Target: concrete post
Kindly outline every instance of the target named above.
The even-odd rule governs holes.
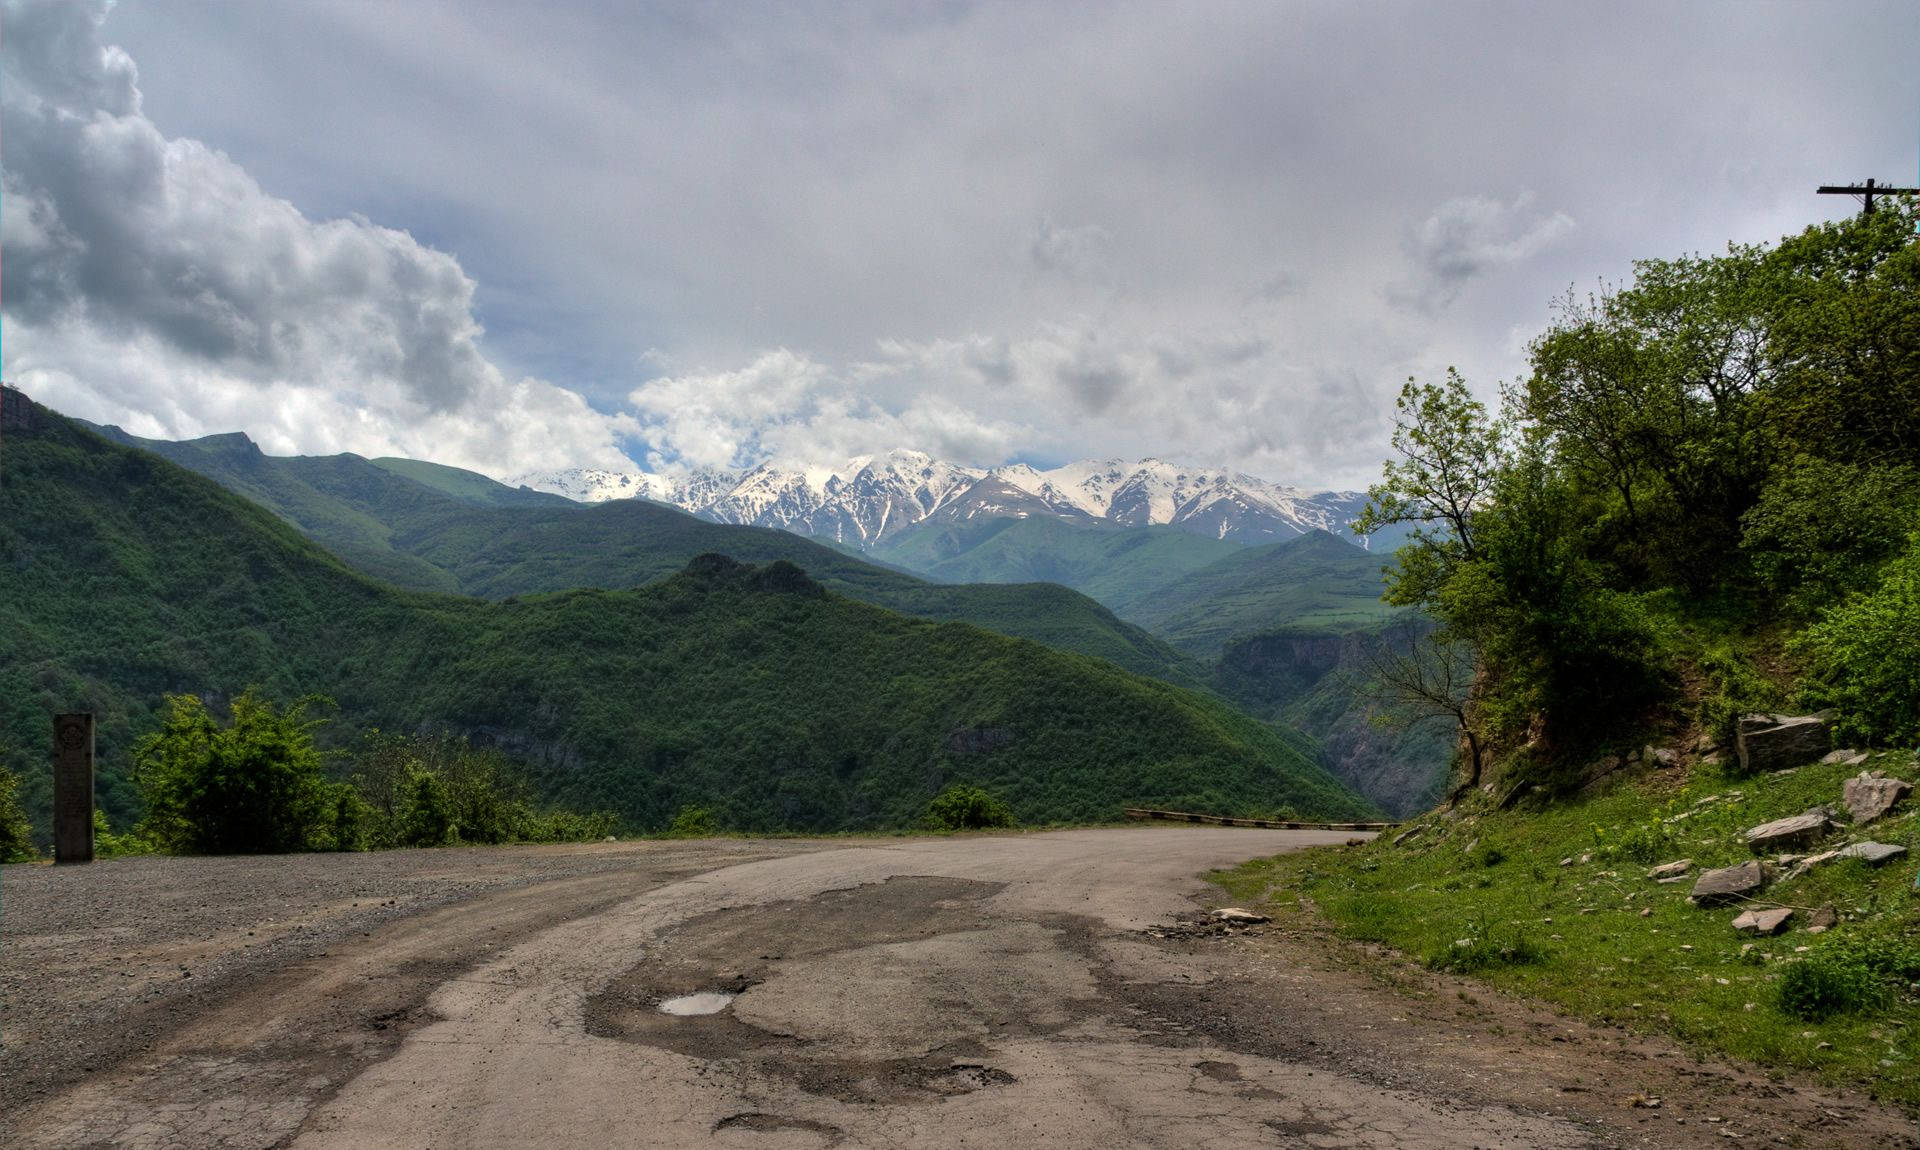
[[[55,764],[54,841],[56,863],[92,862],[94,858],[94,717],[91,713],[57,714],[54,719]]]

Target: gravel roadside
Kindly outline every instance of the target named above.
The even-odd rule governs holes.
[[[198,1016],[241,989],[394,924],[498,892],[595,876],[631,875],[631,882],[598,883],[589,897],[609,900],[720,866],[844,845],[832,841],[722,840],[460,848],[355,854],[196,858],[138,857],[64,867],[24,864],[0,866],[0,1115],[146,1051],[180,1021]],[[448,946],[446,964],[476,957]],[[568,901],[555,897],[554,914]]]

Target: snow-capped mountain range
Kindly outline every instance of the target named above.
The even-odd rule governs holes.
[[[742,473],[702,470],[678,476],[585,469],[542,471],[513,477],[507,481],[586,502],[636,497],[667,503],[713,521],[779,528],[873,549],[908,528],[927,522],[959,522],[978,518],[1050,516],[1091,526],[1169,525],[1198,534],[1248,543],[1268,542],[1320,528],[1342,534],[1364,503],[1364,496],[1353,492],[1308,492],[1225,469],[1183,467],[1155,459],[1083,461],[1044,471],[1021,463],[986,470],[954,465],[908,449],[857,458],[834,467],[761,465]]]

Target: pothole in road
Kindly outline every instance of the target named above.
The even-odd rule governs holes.
[[[736,995],[716,992],[699,992],[673,997],[662,1001],[657,1008],[660,1013],[675,1016],[696,1016],[716,1014],[726,1009]]]
[[[1092,1004],[1074,1000],[1086,977],[1077,959],[1069,960],[1060,993],[1030,1004],[1017,986],[999,986],[990,974],[970,974],[939,954],[945,938],[963,947],[982,945],[992,927],[1011,972],[1044,960],[1052,929],[1032,924],[999,924],[982,909],[1003,884],[912,875],[790,902],[721,911],[684,923],[587,1003],[587,1032],[706,1060],[745,1062],[753,1073],[777,1075],[810,1094],[863,1105],[926,1102],[1015,1083],[1015,1076],[989,1064],[988,1041],[1064,1028]],[[720,1133],[765,1144],[816,1135],[762,1115],[742,1117]],[[926,1021],[927,1045],[883,1041],[885,1026],[868,1027],[869,1015],[896,1012]],[[887,956],[873,969],[844,961],[860,954]],[[771,1015],[765,989],[739,997],[766,982],[776,988]],[[910,990],[907,1000],[875,997]]]

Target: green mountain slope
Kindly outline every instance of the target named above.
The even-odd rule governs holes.
[[[524,487],[510,487],[479,473],[426,461],[388,457],[378,457],[367,461],[374,466],[467,502],[487,506],[525,506],[566,507],[574,505],[565,497]]]
[[[710,523],[666,506],[632,499],[585,506],[552,494],[508,487],[473,472],[417,461],[354,456],[282,457],[265,455],[242,434],[175,442],[138,439],[113,428],[98,428],[109,439],[151,451],[214,480],[275,512],[354,568],[405,588],[462,593],[491,598],[586,587],[624,589],[666,578],[700,553],[722,553],[752,564],[787,559],[838,593],[924,618],[968,623],[1114,661],[1125,668],[1187,686],[1203,686],[1206,673],[1192,660],[1084,596],[1049,588],[939,586],[784,531]]]
[[[153,455],[115,444],[37,407],[31,429],[9,429],[0,480],[0,737],[43,822],[47,795],[44,746],[50,713],[76,709],[100,713],[101,790],[108,810],[123,819],[134,805],[126,779],[130,741],[151,727],[163,692],[191,691],[222,700],[255,682],[282,698],[317,689],[339,700],[345,727],[452,728],[503,747],[531,763],[546,798],[612,806],[640,826],[660,826],[683,802],[707,803],[740,828],[872,828],[903,825],[940,786],[961,780],[997,788],[1027,821],[1106,819],[1130,802],[1248,812],[1286,807],[1321,816],[1361,815],[1370,807],[1305,759],[1279,733],[1209,696],[1130,674],[1108,663],[960,624],[920,621],[833,594],[787,563],[751,567],[713,556],[640,590],[535,594],[504,602],[396,590],[352,571],[268,511]]]
[[[1335,630],[1363,628],[1383,623],[1394,610],[1380,601],[1382,557],[1344,542],[1327,533],[1318,531],[1278,543],[1251,547],[1157,587],[1136,599],[1122,614],[1191,654],[1214,659],[1231,639],[1287,626],[1307,626]]]
[[[1242,546],[1166,527],[1135,528],[1075,525],[1049,516],[980,518],[956,523],[929,521],[890,537],[874,554],[930,578],[957,583],[1051,582],[1074,588],[1121,612],[1143,592],[1243,550]]]

